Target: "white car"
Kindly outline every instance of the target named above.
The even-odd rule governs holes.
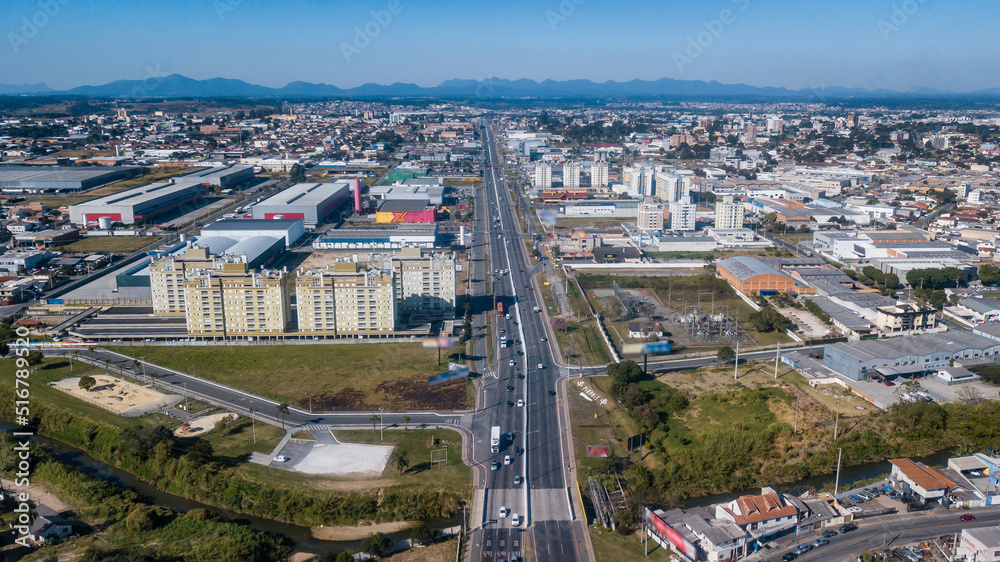
[[[848,506],[848,511],[852,513],[858,513],[863,511],[862,509],[856,506],[850,506],[849,508]]]
[[[514,367],[515,366],[515,362],[512,358],[510,361],[509,359],[509,365],[510,367]]]
[[[274,462],[283,463],[289,461],[289,457],[282,455],[278,456],[273,459]]]
[[[499,518],[505,518],[510,514],[510,510],[505,506],[501,506],[499,510]]]
[[[521,523],[521,518],[518,513],[514,513],[512,517],[512,526],[519,526]]]
[[[524,406],[524,402],[523,399],[518,399],[516,403],[517,408],[518,407],[522,407]]]
[[[511,456],[509,455],[505,455],[504,460],[504,465],[510,465],[512,461]]]

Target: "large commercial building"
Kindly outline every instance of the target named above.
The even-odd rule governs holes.
[[[295,288],[297,301],[299,331],[305,334],[340,336],[349,335],[389,335],[395,330],[395,295],[392,272],[379,269],[362,269],[355,263],[335,263],[332,268],[298,271]]]
[[[388,200],[380,204],[376,213],[376,223],[431,223],[435,222],[435,211],[433,207],[428,207],[425,200]]]
[[[57,191],[76,191],[92,188],[112,182],[132,177],[138,174],[139,168],[129,167],[73,167],[69,166],[59,167],[12,166],[0,166],[0,191],[8,193],[33,193]]]
[[[213,268],[194,271],[183,282],[186,303],[185,314],[189,334],[202,337],[262,337],[285,334],[291,318],[290,277],[287,272],[280,270],[248,271],[245,263],[216,262]]]
[[[320,250],[372,249],[398,249],[410,247],[427,248],[433,248],[439,245],[436,224],[407,224],[403,226],[375,229],[329,229],[322,233],[313,243],[313,249]]]
[[[721,201],[716,201],[716,213],[715,228],[725,230],[738,229],[743,228],[745,210],[742,202],[737,201],[731,196],[724,196]]]
[[[175,181],[179,183],[193,183],[218,186],[224,189],[229,188],[254,177],[254,171],[253,166],[232,164],[224,166],[212,167],[197,171],[175,178]]]
[[[275,237],[284,239],[286,247],[289,247],[304,235],[304,225],[302,220],[298,219],[259,220],[251,219],[223,219],[202,227],[202,236],[213,236],[231,238],[239,240],[259,236]]]
[[[743,256],[736,256],[720,260],[717,264],[717,274],[728,282],[735,290],[748,295],[752,294],[771,295],[781,293],[806,294],[814,294],[816,289],[797,286],[793,278],[779,271],[758,258]]]
[[[980,357],[992,357],[1000,353],[1000,343],[989,339],[958,330],[953,330],[945,333],[853,342],[840,342],[825,346],[823,365],[851,379],[862,380],[875,376],[893,377],[899,375],[925,374],[937,371],[940,367],[948,367],[951,361]]]
[[[352,183],[344,179],[330,183],[302,183],[296,184],[269,198],[252,206],[252,219],[302,219],[306,228],[312,228],[334,212],[350,198]]]
[[[202,193],[202,184],[172,181],[168,183],[155,183],[70,206],[70,219],[73,223],[83,226],[96,226],[101,218],[107,218],[114,222],[129,224],[143,222],[193,200]]]

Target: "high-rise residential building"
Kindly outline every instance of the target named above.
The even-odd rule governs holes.
[[[690,197],[684,197],[680,200],[671,202],[669,206],[670,220],[670,230],[676,232],[692,232],[696,230],[696,216],[697,206],[691,202]]]
[[[720,200],[716,200],[716,212],[715,229],[734,229],[743,228],[744,216],[745,209],[742,202],[734,201],[733,196],[726,195]]]
[[[772,117],[767,119],[766,124],[767,129],[769,133],[781,135],[783,131],[784,120]]]
[[[563,188],[580,188],[581,165],[577,162],[566,162],[563,166]]]
[[[552,184],[552,173],[551,164],[548,162],[536,162],[534,170],[534,188],[545,189],[551,188]]]
[[[629,185],[628,191],[633,195],[641,197],[650,197],[654,195],[655,191],[655,169],[645,166],[639,166],[632,168],[626,168],[625,175],[628,177]]]
[[[450,320],[455,318],[456,290],[456,266],[454,255],[441,253],[424,257],[420,248],[405,248],[391,258],[391,269],[395,275],[397,321],[402,324],[440,320]]]
[[[685,197],[688,197],[690,192],[690,176],[680,174],[675,170],[666,169],[655,172],[655,195],[659,200],[669,203],[680,201]]]
[[[332,268],[299,271],[296,278],[295,289],[297,299],[299,332],[320,335],[389,335],[395,330],[395,293],[392,272],[381,268],[360,268],[357,263],[334,263]]]
[[[752,123],[747,125],[746,130],[746,140],[748,143],[752,143],[756,142],[757,134],[757,126]]]
[[[603,151],[596,151],[594,155],[594,160],[591,169],[591,187],[598,187],[602,188],[608,186],[608,179],[609,165],[607,159],[607,153]]]
[[[238,337],[276,335],[285,333],[291,318],[291,278],[285,270],[247,271],[247,264],[235,261],[229,262],[216,261],[211,269],[203,269],[189,272],[183,283],[185,295],[185,309],[188,333],[192,335],[214,337]]]
[[[645,199],[638,208],[638,216],[636,226],[641,230],[649,232],[660,232],[663,230],[664,218],[664,208],[663,204],[653,199]]]
[[[185,293],[183,283],[186,277],[187,272],[199,269],[213,269],[215,258],[209,254],[209,249],[197,248],[189,248],[182,254],[169,256],[155,260],[150,265],[150,283],[152,295],[154,315],[174,315],[179,316],[185,314]]]

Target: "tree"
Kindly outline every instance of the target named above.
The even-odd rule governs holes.
[[[79,381],[79,387],[89,392],[96,384],[96,380],[91,376],[87,375],[82,377]]]
[[[0,341],[0,357],[6,357],[6,356],[9,352],[9,346],[7,342],[5,341]]]
[[[717,354],[717,360],[722,363],[728,363],[736,358],[736,353],[730,346],[725,346],[720,348]]]
[[[754,312],[749,316],[749,320],[757,332],[770,332],[774,331],[783,332],[791,326],[791,322],[775,309],[769,306],[766,306],[759,311]]]
[[[373,431],[375,431],[375,424],[379,422],[381,419],[378,415],[374,414],[369,418],[368,422],[369,421],[371,421],[373,425]]]
[[[407,453],[402,450],[397,450],[393,453],[392,464],[394,465],[401,475],[409,468],[410,464]]]
[[[277,409],[277,413],[281,416],[282,429],[284,429],[284,424],[285,416],[289,414],[289,406],[285,403],[280,403]]]
[[[434,540],[435,532],[423,525],[420,525],[411,529],[410,538],[415,544],[425,545],[429,544]]]
[[[563,350],[563,354],[567,360],[574,356],[574,351],[572,347],[568,346]]]
[[[1000,267],[992,264],[982,264],[978,270],[978,276],[983,285],[994,286],[1000,283]]]
[[[975,387],[967,385],[965,385],[956,393],[958,397],[963,403],[970,404],[978,403],[983,397],[981,391]]]
[[[637,363],[631,359],[620,363],[612,363],[607,366],[606,372],[611,377],[612,385],[612,392],[616,398],[621,399],[627,392],[629,386],[641,380],[644,373]]]
[[[188,458],[194,462],[200,464],[204,464],[212,459],[214,451],[210,443],[205,439],[199,439],[188,449],[187,454]]]
[[[41,351],[35,350],[30,352],[29,352],[25,358],[29,366],[35,366],[39,364],[44,360],[44,356]]]
[[[379,557],[391,550],[394,542],[383,533],[379,532],[368,536],[362,542],[361,547],[361,551],[371,555]]]
[[[567,324],[565,318],[560,317],[556,317],[552,319],[552,325],[553,329],[557,330],[561,330],[565,332],[567,328]]]
[[[404,430],[408,430],[408,422],[412,419],[410,415],[405,415],[403,416],[404,426]]]
[[[306,178],[305,171],[304,167],[300,164],[294,164],[290,170],[290,180],[296,183],[300,183],[304,182]]]

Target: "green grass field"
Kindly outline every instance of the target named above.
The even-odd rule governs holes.
[[[93,237],[86,237],[68,244],[54,248],[56,251],[76,253],[110,252],[115,253],[130,253],[138,251],[154,243],[162,237],[155,236],[95,236]]]
[[[143,346],[110,348],[131,357],[145,357],[149,362],[195,375],[210,380],[304,408],[308,408],[311,399],[314,411],[388,408],[392,410],[417,409],[465,409],[469,404],[466,384],[454,383],[428,388],[427,378],[448,368],[437,365],[437,350],[422,348],[420,342],[410,343],[205,347],[182,346],[178,347]],[[442,352],[442,365],[459,360],[460,349]]]

